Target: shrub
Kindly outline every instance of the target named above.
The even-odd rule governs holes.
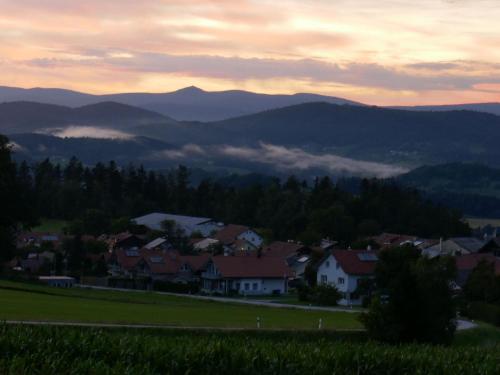
[[[341,297],[341,294],[335,286],[322,284],[312,287],[310,287],[303,285],[297,288],[298,292],[298,299],[301,301],[311,302],[319,305],[326,306],[336,306]]]
[[[472,302],[467,306],[467,310],[466,312],[469,317],[473,319],[476,319],[487,322],[496,326],[500,326],[500,306],[489,304],[482,302]]]
[[[199,290],[199,286],[195,283],[176,283],[165,281],[153,281],[153,289],[157,291],[168,292],[172,293],[193,294],[197,293]]]

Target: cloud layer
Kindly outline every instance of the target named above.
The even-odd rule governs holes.
[[[70,1],[0,0],[0,67],[3,73],[0,84],[27,87],[40,86],[63,87],[99,93],[122,91],[170,91],[193,84],[211,90],[239,88],[270,93],[308,91],[346,97],[372,104],[415,104],[493,101],[500,101],[500,29],[498,25],[500,10],[497,0],[456,1],[430,0],[411,2],[404,0],[383,0],[376,2],[365,0],[311,0],[306,2],[297,0],[148,0]]]

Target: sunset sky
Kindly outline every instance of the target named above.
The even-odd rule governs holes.
[[[494,101],[500,101],[500,2],[496,0],[428,0],[412,1],[390,0],[213,0],[0,0],[0,85],[27,87],[59,87],[95,93],[143,91],[166,92],[193,85],[209,90],[239,89],[269,93],[310,92],[338,96],[377,105],[400,104],[435,104]]]

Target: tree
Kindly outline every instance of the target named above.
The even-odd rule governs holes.
[[[25,190],[18,180],[16,174],[16,168],[11,159],[11,151],[8,139],[0,134],[0,263],[11,258],[15,249],[15,235],[20,226],[30,226],[35,223],[35,218],[33,214],[33,208],[29,206],[29,200],[23,199],[23,193]]]
[[[455,330],[456,309],[452,297],[451,282],[454,278],[456,272],[453,260],[448,258],[438,259],[429,259],[421,256],[419,250],[409,245],[381,251],[375,274],[375,280],[377,287],[377,294],[373,299],[368,313],[364,314],[361,318],[370,337],[378,340],[395,343],[406,342],[451,343]]]
[[[463,289],[465,297],[470,301],[478,301],[494,303],[500,301],[500,278],[495,275],[495,267],[494,263],[483,259],[475,267],[470,274]]]

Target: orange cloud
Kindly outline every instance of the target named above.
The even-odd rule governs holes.
[[[353,99],[380,104],[414,104],[455,100],[466,101],[499,100],[498,85],[500,81],[500,50],[496,47],[500,38],[500,10],[495,0],[459,1],[423,0],[417,3],[400,0],[382,0],[375,3],[369,0],[312,0],[308,1],[290,0],[273,1],[267,0],[96,0],[78,1],[56,0],[0,0],[0,62],[3,74],[0,84],[24,86],[56,86],[99,92],[148,90],[153,91],[167,91],[190,84],[219,89],[248,88],[263,92],[277,92],[310,91],[335,95],[347,95]]]

